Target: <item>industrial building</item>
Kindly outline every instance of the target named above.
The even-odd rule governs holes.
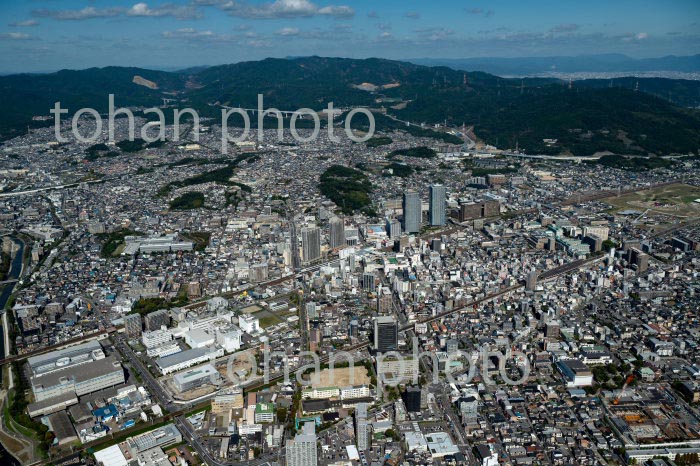
[[[32,390],[36,401],[43,401],[69,394],[80,396],[125,382],[123,369],[120,362],[113,357],[108,357],[77,365],[73,365],[38,376],[31,377]]]
[[[223,348],[210,347],[196,348],[180,352],[169,356],[163,357],[156,361],[158,368],[163,375],[165,375],[183,370],[200,363],[213,360],[224,355]]]
[[[176,374],[173,377],[173,383],[179,392],[183,392],[198,388],[206,384],[219,385],[221,382],[221,375],[212,364],[206,364],[191,370]]]
[[[593,375],[589,368],[578,359],[568,359],[557,362],[557,367],[566,380],[567,382],[567,387],[578,387],[589,386],[593,384]]]

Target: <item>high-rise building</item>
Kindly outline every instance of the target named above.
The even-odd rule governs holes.
[[[407,386],[403,394],[404,403],[408,412],[421,412],[421,390],[419,386]]]
[[[554,321],[546,324],[545,331],[545,337],[549,338],[553,338],[555,339],[560,337],[560,326],[558,322]]]
[[[371,272],[364,272],[362,278],[362,285],[363,289],[367,291],[374,292],[376,289],[375,275]]]
[[[305,422],[302,427],[302,432],[296,435],[294,439],[287,441],[286,461],[288,466],[317,466],[317,441],[314,422]]]
[[[420,231],[422,218],[421,205],[421,200],[419,194],[416,192],[411,190],[404,193],[402,206],[403,210],[403,230],[407,233],[417,233]]]
[[[355,424],[356,444],[359,451],[365,451],[369,449],[370,443],[370,433],[369,431],[370,427],[368,423],[367,415],[368,407],[366,403],[360,403],[356,405],[355,414]]]
[[[431,226],[443,226],[446,222],[445,206],[446,200],[446,189],[444,185],[433,185],[429,187],[429,217]]]
[[[139,337],[142,332],[142,320],[140,314],[136,313],[137,314],[129,314],[124,317],[124,321],[125,331],[127,337]]]
[[[376,351],[380,353],[391,351],[396,351],[398,348],[398,325],[396,319],[391,316],[379,316],[375,319],[374,332],[374,346]]]
[[[145,326],[147,331],[159,330],[163,326],[169,326],[170,322],[170,312],[166,309],[163,309],[149,313],[145,317]]]
[[[348,336],[351,338],[357,338],[359,334],[359,323],[358,318],[354,317],[350,320],[348,328]]]
[[[301,230],[302,238],[302,250],[303,260],[306,262],[310,262],[319,259],[321,256],[321,250],[320,248],[321,244],[320,229],[316,228],[306,228]]]
[[[332,249],[341,247],[345,245],[345,229],[344,220],[340,217],[335,217],[330,220],[329,244]]]
[[[250,268],[249,277],[251,282],[258,283],[267,280],[269,275],[269,268],[267,263],[260,263],[254,265]]]
[[[530,291],[534,291],[535,287],[536,287],[538,275],[536,271],[532,270],[534,271],[529,272],[526,279],[526,290]]]
[[[377,312],[380,314],[385,314],[391,312],[392,308],[392,294],[390,289],[384,286],[377,295]]]
[[[386,221],[386,231],[389,237],[393,239],[394,238],[399,238],[402,232],[401,227],[401,223],[397,219],[393,219],[387,218]]]
[[[639,272],[645,272],[648,268],[648,264],[649,256],[645,253],[642,252],[639,248],[633,247],[628,250],[628,261],[636,265]]]

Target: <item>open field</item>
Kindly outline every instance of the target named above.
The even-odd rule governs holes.
[[[683,184],[675,184],[647,190],[642,190],[617,197],[610,197],[603,201],[613,206],[612,212],[616,212],[633,209],[651,216],[655,213],[680,217],[697,217],[700,213],[700,203],[695,203],[694,199],[700,199],[700,187]]]
[[[283,322],[283,320],[275,314],[267,310],[263,310],[254,314],[253,315],[259,319],[260,327],[264,329],[269,327]]]
[[[320,388],[333,386],[338,387],[345,387],[351,385],[368,385],[370,382],[370,378],[367,374],[367,369],[362,365],[357,365],[354,367],[336,368],[332,371],[329,369],[322,370],[319,374],[315,374],[312,386],[316,388]],[[337,364],[341,364],[345,360],[339,360]]]

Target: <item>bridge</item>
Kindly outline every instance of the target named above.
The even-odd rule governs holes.
[[[0,281],[0,286],[3,285],[9,284],[16,283],[20,280],[17,279],[9,279],[11,280]]]

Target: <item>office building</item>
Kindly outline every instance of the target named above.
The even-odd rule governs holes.
[[[314,422],[305,422],[302,427],[302,432],[296,435],[294,439],[287,441],[287,445],[286,456],[287,466],[317,466],[317,441]]]
[[[608,240],[609,236],[609,227],[605,226],[585,226],[583,229],[583,236],[594,236],[598,237],[603,241]]]
[[[591,234],[582,237],[582,242],[588,245],[593,252],[597,252],[602,250],[602,245],[603,241],[601,237]]]
[[[136,338],[140,336],[142,331],[142,319],[140,314],[136,313],[137,314],[130,314],[125,316],[123,320],[124,320],[125,333],[127,337],[132,338]]]
[[[270,403],[257,403],[255,406],[254,420],[256,424],[263,423],[270,423],[274,422],[274,418],[275,412],[274,404]]]
[[[554,339],[558,339],[560,336],[560,326],[558,322],[550,322],[546,324],[545,331],[545,337]]]
[[[459,221],[462,222],[475,219],[492,217],[500,215],[500,205],[498,201],[493,200],[491,201],[484,201],[473,203],[460,204]]]
[[[375,275],[371,272],[364,272],[362,278],[362,283],[363,289],[370,292],[374,292],[376,289]]]
[[[403,394],[404,403],[408,412],[421,412],[421,391],[420,386],[407,386]]]
[[[538,274],[534,270],[529,272],[526,278],[526,290],[530,291],[534,291],[537,283]]]
[[[161,326],[165,326],[168,327],[170,323],[170,312],[166,309],[160,309],[162,310],[155,311],[146,315],[144,320],[146,330],[150,331],[157,330],[161,329]]]
[[[420,232],[422,220],[421,202],[419,194],[414,191],[409,191],[404,193],[402,206],[403,210],[403,229],[405,233],[416,233]]]
[[[261,330],[258,318],[252,315],[248,314],[244,314],[239,317],[239,326],[241,330],[245,333],[250,334],[258,332]]]
[[[221,382],[221,374],[210,364],[206,364],[194,369],[173,375],[173,383],[180,393],[182,392],[201,387],[203,385],[209,384],[218,386]]]
[[[464,422],[469,422],[469,423],[477,421],[478,415],[478,407],[479,401],[473,396],[469,395],[460,399],[459,404],[460,413]]]
[[[147,349],[151,349],[160,346],[173,340],[173,336],[171,332],[167,330],[158,329],[156,330],[143,332],[141,339],[142,343]]]
[[[386,232],[389,238],[395,239],[400,237],[402,232],[401,227],[401,223],[396,219],[392,219],[386,218]]]
[[[627,259],[629,263],[636,265],[638,271],[643,272],[647,270],[648,266],[649,256],[638,248],[632,246],[627,252]]]
[[[356,444],[359,451],[365,451],[369,449],[370,445],[370,426],[367,419],[368,413],[368,405],[365,403],[360,403],[356,405],[355,414],[355,424]]]
[[[137,456],[140,453],[156,447],[162,448],[182,442],[182,435],[174,424],[168,424],[159,428],[131,438],[127,439],[126,443],[126,447],[133,456]]]
[[[351,338],[357,338],[359,334],[359,322],[357,318],[353,317],[350,321],[348,327],[348,337]]]
[[[401,358],[397,358],[392,355],[384,356],[378,356],[376,363],[376,372],[378,377],[383,377],[384,380],[410,382],[417,383],[420,371],[419,366],[419,359],[414,357],[410,354],[403,354]]]
[[[340,217],[335,217],[330,220],[329,245],[331,249],[339,248],[345,246],[345,229],[344,220]]]
[[[375,319],[374,332],[374,346],[376,351],[381,353],[391,351],[396,351],[398,348],[398,325],[396,319],[390,316],[379,316]]]
[[[431,226],[442,226],[446,224],[445,204],[446,202],[446,188],[442,185],[433,185],[429,187],[429,217]]]
[[[302,240],[302,257],[305,262],[311,262],[320,258],[321,256],[321,242],[320,229],[316,228],[306,228],[301,230]]]
[[[391,291],[388,287],[383,287],[377,295],[377,310],[378,314],[391,313],[392,309],[393,300]]]
[[[249,273],[249,278],[252,283],[259,283],[264,281],[268,279],[269,272],[269,268],[267,263],[259,263],[261,264],[256,264],[251,267]]]
[[[503,184],[506,182],[506,176],[502,174],[487,174],[486,176],[486,180],[488,184],[488,185],[493,186]]]

